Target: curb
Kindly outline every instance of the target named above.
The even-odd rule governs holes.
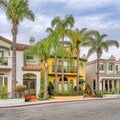
[[[73,102],[85,101],[89,101],[102,100],[113,100],[120,99],[120,98],[94,98],[92,99],[81,99],[75,100],[77,99],[73,100],[75,99],[69,100],[61,100],[57,101],[59,100],[53,101],[47,101],[41,102],[41,101],[38,103],[31,103],[23,104],[25,103],[17,105],[13,105],[9,106],[11,105],[0,106],[0,108],[14,108],[19,107],[32,106],[43,105],[47,105],[51,104],[60,103]]]

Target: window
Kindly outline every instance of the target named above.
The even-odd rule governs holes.
[[[70,91],[73,91],[73,80],[70,80],[70,86],[69,87]]]
[[[81,61],[79,65],[81,67],[83,67],[83,63]]]
[[[97,89],[96,88],[96,82],[97,81],[93,80],[93,90]]]
[[[113,64],[109,64],[109,68],[108,68],[111,72],[113,69]]]
[[[35,82],[33,82],[35,81],[31,82],[30,87],[30,89],[35,89]]]
[[[4,86],[7,90],[8,82],[8,77],[0,76],[0,86]]]
[[[64,61],[64,72],[65,72],[69,71],[67,69],[68,65],[67,61]]]
[[[56,71],[55,70],[55,61],[53,59],[52,64],[52,72]]]
[[[0,51],[0,63],[4,62],[3,61],[3,51]]]
[[[103,71],[104,69],[104,65],[102,63],[100,66],[100,70]]]
[[[118,71],[118,65],[116,65],[116,71]]]
[[[30,56],[26,56],[26,59],[31,60],[35,59],[33,58],[35,57],[28,55]]]
[[[62,61],[60,59],[58,62],[58,72],[61,72],[62,70]]]
[[[26,85],[27,89],[28,87],[28,81],[24,81],[23,84]]]

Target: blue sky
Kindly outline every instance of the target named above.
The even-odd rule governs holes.
[[[28,44],[29,39],[31,36],[35,37],[36,41],[37,41],[43,38],[47,35],[46,30],[47,27],[50,27],[51,20],[56,16],[64,17],[67,15],[71,14],[74,16],[75,20],[75,24],[74,28],[76,28],[76,27],[80,29],[85,27],[89,29],[93,29],[97,30],[101,33],[105,33],[108,34],[108,39],[111,39],[120,40],[120,1],[118,0],[83,0],[35,0],[30,0],[30,8],[34,13],[36,17],[34,22],[33,22],[26,20],[20,24],[19,28],[19,32],[17,41],[20,43],[24,43]],[[11,25],[7,19],[6,21],[6,17],[5,14],[1,9],[0,11],[0,35],[1,35],[9,39],[12,39],[11,30]],[[112,54],[117,57],[118,60],[120,58],[117,54],[120,50],[113,47],[111,47],[109,53],[103,55],[102,57],[108,57]],[[87,48],[83,48],[81,51],[83,55],[87,49]],[[95,57],[90,57],[93,58]]]

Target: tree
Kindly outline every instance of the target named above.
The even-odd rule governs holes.
[[[80,64],[79,62],[80,54],[80,48],[88,39],[88,33],[86,28],[84,28],[80,30],[78,29],[73,30],[75,31],[71,30],[67,31],[67,34],[71,41],[70,42],[71,49],[73,56],[77,56],[77,73],[76,77],[77,91],[79,91],[79,76],[80,72],[79,68]]]
[[[53,53],[52,53],[55,59],[55,64],[54,68],[55,72],[55,89],[54,87],[55,91],[57,91],[57,85],[58,87],[57,78],[57,68],[58,70],[57,63],[57,59],[59,55],[58,56],[59,52],[60,48],[59,50],[60,46],[60,44],[58,35],[57,35],[56,31],[49,27],[48,29],[47,27],[47,31],[49,34],[49,39],[52,45],[52,49],[51,47],[52,52],[55,52]],[[52,67],[53,67],[53,66],[52,65]]]
[[[66,30],[67,32],[68,28],[72,28],[74,25],[74,17],[72,15],[68,15],[63,19],[62,19],[59,17],[55,17],[52,21],[51,23],[52,27],[55,27],[55,29],[60,38],[61,40],[62,38],[62,46],[64,49],[64,39],[66,35]],[[64,91],[64,58],[62,58],[62,91]]]
[[[14,93],[14,91],[16,84],[16,43],[18,31],[18,26],[20,23],[21,22],[25,19],[28,19],[34,21],[35,16],[34,15],[32,11],[30,10],[28,5],[29,1],[27,0],[0,0],[0,7],[3,8],[3,9],[5,12],[8,20],[11,22],[12,26],[12,30],[11,30],[13,38],[13,43],[12,47],[13,51],[12,59],[13,57],[12,62],[12,93]],[[14,94],[11,96],[15,97]]]
[[[59,40],[59,37],[56,31],[51,28],[47,28],[47,32],[49,32],[49,38],[48,38],[51,45],[51,49],[52,51],[51,55],[55,58],[55,64],[54,68],[55,72],[55,91],[57,91],[58,85],[57,79],[57,75],[58,71],[57,73],[58,69],[58,58],[70,58],[70,52],[66,51],[63,47],[62,48]]]
[[[48,58],[50,57],[50,53],[51,45],[48,38],[49,37],[45,38],[37,42],[35,46],[32,46],[29,48],[27,53],[31,55],[36,55],[37,56],[39,61],[41,64],[41,65],[45,64],[44,65],[42,69],[44,70],[44,99],[47,99],[48,89],[47,91],[48,83]]]
[[[97,31],[93,31],[95,30],[92,31],[88,34],[90,34],[90,39],[87,44],[90,48],[89,49],[87,57],[88,55],[88,57],[94,53],[98,54],[97,55],[97,90],[99,90],[99,62],[101,57],[103,53],[103,51],[108,52],[109,47],[112,46],[119,47],[119,45],[118,41],[114,40],[108,40],[104,39],[107,37],[107,34],[101,34]]]

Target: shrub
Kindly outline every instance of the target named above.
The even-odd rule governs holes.
[[[89,84],[87,83],[85,88],[85,92],[92,92],[92,90]]]
[[[26,89],[26,85],[19,84],[21,85],[17,85],[15,88],[15,90],[17,97],[18,98],[22,98],[23,94]]]
[[[18,84],[15,88],[15,92],[24,92],[26,89],[26,85],[25,85],[20,84],[19,86]]]
[[[52,95],[54,95],[54,85],[51,83],[53,82],[49,82],[48,90],[48,94],[51,96]]]
[[[95,92],[94,95],[96,97],[103,97],[103,94],[100,92]]]
[[[4,99],[7,98],[8,98],[8,94],[6,88],[2,86],[0,86],[0,98]]]

